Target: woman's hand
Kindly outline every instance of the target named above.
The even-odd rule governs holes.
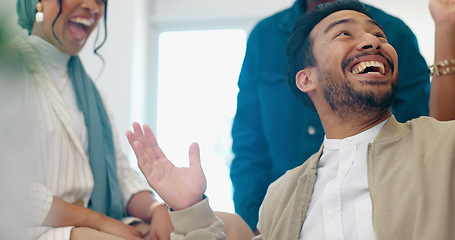
[[[169,240],[170,236],[174,229],[168,212],[168,207],[157,201],[154,196],[152,192],[148,191],[142,191],[132,195],[127,205],[127,213],[131,216],[137,217],[141,219],[145,222],[150,224],[149,228],[149,232],[146,237],[147,240]]]
[[[455,22],[455,0],[430,0],[429,5],[430,12],[435,22],[435,23],[446,22]]]
[[[127,131],[126,135],[137,157],[139,167],[146,178],[149,184],[173,210],[180,210],[196,204],[203,199],[203,195],[206,189],[206,180],[201,166],[199,148],[195,142],[190,146],[189,153],[189,160],[190,164],[189,168],[180,168],[176,167],[168,160],[163,152],[158,145],[155,136],[148,126],[144,125],[142,129],[136,121],[133,125],[133,131]]]
[[[153,212],[152,217],[151,215],[150,230],[149,237],[153,240],[157,239],[162,240],[168,240],[170,239],[170,235],[174,230],[168,211],[168,207],[164,205],[159,205]]]

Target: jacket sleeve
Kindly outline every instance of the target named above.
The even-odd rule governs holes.
[[[222,221],[216,217],[209,205],[207,198],[202,201],[188,208],[177,211],[168,210],[174,227],[174,231],[171,235],[171,240],[227,240],[226,235],[222,232],[224,225]]]
[[[404,22],[397,18],[391,18],[387,24],[383,24],[386,32],[389,43],[396,49],[398,55],[399,81],[399,88],[396,100],[391,110],[399,122],[405,122],[411,119],[421,116],[429,116],[429,105],[430,83],[428,66],[420,51],[416,37],[408,26]]]
[[[28,224],[32,226],[37,226],[41,225],[49,213],[52,205],[53,200],[53,196],[52,192],[43,185],[37,182],[31,182],[30,187],[29,202],[30,200],[30,208],[29,210],[30,216]]]
[[[239,91],[237,98],[237,111],[234,120],[232,129],[233,147],[234,158],[231,164],[230,171],[230,175],[234,189],[234,197],[235,211],[243,218],[252,229],[256,229],[259,209],[269,184],[270,167],[271,161],[269,156],[268,149],[261,122],[261,111],[257,89],[258,67],[258,62],[260,58],[260,30],[257,26],[251,33],[248,41],[246,53],[243,64],[238,83]]]

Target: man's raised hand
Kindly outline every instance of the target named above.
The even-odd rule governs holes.
[[[201,166],[200,159],[199,147],[197,143],[193,143],[190,147],[189,152],[189,160],[190,166],[179,168],[174,166],[167,158],[159,146],[155,137],[151,129],[145,124],[142,129],[138,123],[133,122],[133,131],[127,131],[126,136],[136,155],[138,162],[138,166],[150,185],[171,208],[175,210],[180,210],[186,208],[195,204],[203,199],[203,195],[206,189],[206,180]]]

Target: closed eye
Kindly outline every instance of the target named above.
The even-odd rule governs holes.
[[[386,36],[385,33],[381,32],[378,32],[374,34],[375,37],[380,38],[385,38],[386,40]]]

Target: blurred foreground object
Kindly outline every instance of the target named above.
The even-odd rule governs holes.
[[[7,8],[0,9],[0,133],[0,180],[1,184],[0,191],[3,197],[0,200],[0,211],[3,215],[0,219],[0,239],[5,240],[22,239],[26,239],[25,227],[27,218],[27,205],[28,182],[29,182],[33,159],[32,153],[33,143],[33,134],[31,130],[29,116],[27,108],[24,103],[24,94],[23,81],[15,74],[17,69],[21,67],[21,63],[18,56],[13,49],[9,48],[4,44],[11,39],[10,37],[11,29],[6,24],[6,19],[10,16],[6,13]],[[0,0],[2,6],[4,1]]]

